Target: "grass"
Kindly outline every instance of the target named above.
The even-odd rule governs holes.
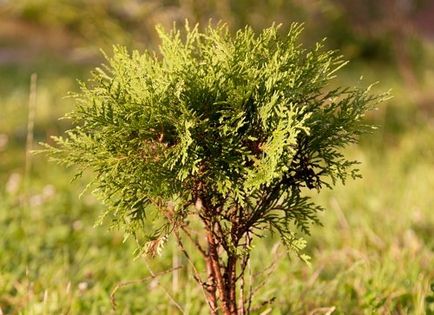
[[[60,134],[66,127],[65,122],[56,119],[73,106],[63,95],[75,88],[74,78],[84,78],[88,66],[79,67],[61,59],[53,59],[47,57],[25,64],[19,63],[0,66],[0,90],[1,100],[0,133],[7,136],[8,142],[0,151],[0,314],[180,314],[180,307],[185,314],[206,314],[207,310],[200,288],[191,280],[192,270],[171,241],[161,257],[153,260],[135,256],[135,242],[130,239],[125,240],[121,232],[107,229],[108,223],[94,227],[103,206],[89,195],[78,198],[86,183],[81,179],[71,183],[72,173],[48,162],[43,155],[33,156],[33,168],[29,178],[23,178],[25,151],[25,136],[29,79],[32,72],[38,72],[38,102],[35,129],[36,141],[45,140],[49,134]],[[255,284],[261,286],[264,279],[269,281],[256,293],[256,314],[434,314],[434,194],[434,155],[433,124],[405,98],[407,90],[386,70],[381,76],[382,86],[395,86],[395,99],[370,118],[382,125],[378,131],[362,140],[362,145],[348,149],[348,154],[362,161],[361,170],[364,178],[322,193],[316,199],[328,209],[321,216],[324,226],[314,228],[306,249],[313,259],[311,267],[285,254],[272,237],[256,241],[251,268]],[[181,263],[180,284],[173,283],[172,273],[152,279],[151,275],[172,268],[174,256]],[[120,282],[145,279],[119,288],[115,295],[116,310],[109,295]],[[345,75],[354,78],[350,69]]]

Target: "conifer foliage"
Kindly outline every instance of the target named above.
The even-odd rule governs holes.
[[[254,237],[276,231],[281,236],[282,242],[302,259],[308,259],[301,253],[305,242],[296,235],[297,230],[308,234],[311,223],[318,223],[317,214],[321,209],[305,194],[307,190],[333,186],[338,181],[345,181],[347,177],[357,177],[356,162],[347,160],[341,152],[342,147],[357,141],[359,135],[371,129],[363,120],[364,113],[382,99],[384,95],[372,95],[367,88],[335,87],[329,82],[346,62],[336,52],[324,50],[322,42],[307,50],[298,42],[302,27],[294,23],[285,35],[274,25],[258,34],[248,27],[233,34],[224,24],[208,26],[202,33],[198,27],[190,28],[187,23],[184,30],[174,29],[168,32],[158,28],[161,41],[160,52],[129,53],[125,48],[116,47],[106,66],[96,69],[89,82],[81,84],[81,90],[76,96],[77,107],[68,116],[75,124],[63,138],[55,138],[56,144],[48,149],[53,158],[69,166],[78,166],[80,172],[92,170],[94,191],[106,206],[106,214],[118,226],[134,236],[147,254],[154,255],[160,251],[168,237],[173,236],[184,251],[183,241],[191,241],[202,255],[207,267],[203,275],[199,272],[194,276],[203,288],[212,314],[249,314],[250,304],[241,284]]]

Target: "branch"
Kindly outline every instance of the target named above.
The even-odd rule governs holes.
[[[192,267],[193,271],[193,277],[197,283],[201,286],[205,298],[210,308],[212,314],[217,314],[218,308],[216,300],[215,291],[213,288],[214,284],[213,283],[209,284],[201,279],[200,274],[190,257],[183,244],[179,235],[177,231],[173,231],[177,240],[179,247],[188,261]],[[183,230],[197,248],[202,254],[208,265],[208,260],[210,259],[209,255],[205,252],[196,239],[195,240],[185,227],[182,227]]]
[[[242,246],[247,249],[247,253],[243,256],[242,257],[240,275],[235,279],[235,283],[236,282],[240,281],[240,286],[239,307],[239,311],[240,315],[245,315],[246,313],[245,300],[244,296],[245,284],[244,280],[245,272],[247,266],[250,259],[250,252],[247,247],[250,247],[251,241],[252,240],[248,232],[246,235],[246,243]],[[246,312],[250,312],[249,308]],[[251,287],[251,282],[250,285]]]
[[[221,234],[219,235],[213,231],[213,233],[219,240],[222,246],[225,250],[225,251],[229,253],[230,252],[230,248],[228,245],[223,229],[219,220],[217,220],[216,223],[218,231]]]
[[[255,224],[257,220],[261,218],[263,214],[268,208],[269,204],[274,200],[275,200],[276,196],[275,196],[279,191],[282,184],[282,180],[281,180],[269,191],[267,195],[262,198],[261,201],[256,207],[253,212],[251,216],[247,221],[239,230],[237,235],[240,239],[243,235],[243,234],[250,230],[251,227]]]
[[[181,228],[183,231],[195,246],[201,253],[205,258],[207,255],[206,251],[205,250],[200,244],[197,238],[194,238],[188,230],[186,226],[181,226]]]
[[[151,275],[142,279],[119,282],[113,289],[110,295],[111,302],[112,306],[112,308],[115,312],[117,306],[116,302],[116,298],[115,296],[117,291],[121,288],[129,285],[133,285],[143,283],[161,276],[174,271],[180,269],[184,266],[177,266],[177,267],[156,273],[154,273],[150,270]],[[184,311],[180,305],[170,296],[166,290],[167,295],[168,294],[169,298],[176,307],[183,313],[184,313]]]
[[[201,279],[200,274],[190,257],[183,244],[181,240],[177,231],[174,231],[175,236],[177,240],[179,247],[188,261],[191,266],[192,266],[193,272],[194,273],[193,276],[197,283],[199,283],[201,287],[205,297],[207,301],[208,301],[206,293],[205,284]]]
[[[248,263],[250,259],[250,250],[246,250],[247,254],[244,256],[242,256],[241,267],[240,273],[238,277],[236,278],[236,282],[241,279],[242,279],[246,269]],[[246,240],[245,244],[241,245],[245,248],[246,248],[250,247],[252,240],[252,239],[248,233],[246,235]]]
[[[281,256],[281,254],[275,255],[273,253],[272,257],[274,257],[274,258],[270,264],[261,272],[253,276],[256,278],[260,276],[260,275],[264,275],[264,279],[260,282],[258,286],[253,290],[251,285],[248,300],[248,311],[249,309],[250,311],[253,298],[253,297],[265,284],[272,272],[274,272],[276,265]],[[279,247],[279,243],[277,243],[277,244],[273,246],[272,252],[276,252],[277,251]],[[253,278],[252,276],[252,280],[253,282]]]

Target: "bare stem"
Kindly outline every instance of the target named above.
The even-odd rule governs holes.
[[[204,296],[210,308],[211,311],[216,310],[216,302],[212,300],[212,296],[210,297],[208,292],[206,283],[202,280],[199,272],[190,257],[190,256],[186,250],[180,237],[177,231],[174,231],[174,234],[177,240],[179,247],[184,255],[191,266],[193,271],[193,276],[196,281],[201,287],[204,294]],[[212,312],[211,312],[213,314],[217,314]]]

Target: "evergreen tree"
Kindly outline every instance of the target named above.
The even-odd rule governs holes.
[[[211,314],[245,314],[250,311],[245,302],[236,298],[244,288],[239,283],[243,276],[254,236],[277,232],[285,245],[303,259],[308,259],[302,252],[304,241],[296,233],[296,229],[308,234],[310,224],[318,223],[317,212],[322,209],[305,194],[307,190],[333,186],[337,181],[359,176],[354,161],[347,160],[341,152],[343,147],[356,141],[359,135],[373,128],[363,121],[364,113],[385,96],[369,94],[369,88],[333,87],[330,83],[336,73],[346,62],[336,52],[326,51],[319,42],[309,51],[299,43],[300,25],[292,25],[287,34],[282,35],[274,25],[256,35],[249,26],[231,35],[226,25],[209,26],[201,33],[198,27],[191,28],[186,24],[185,32],[175,28],[168,33],[158,28],[161,39],[160,52],[130,53],[124,48],[116,47],[107,65],[94,71],[91,81],[81,85],[81,91],[76,95],[77,107],[68,116],[75,125],[63,138],[55,138],[57,145],[47,148],[53,158],[69,166],[78,166],[80,171],[92,170],[94,191],[106,206],[106,215],[112,218],[116,225],[135,236],[141,248],[152,256],[160,251],[169,236],[173,234],[184,251],[183,242],[189,239],[202,255],[207,267],[206,281],[197,273],[195,278],[205,290]],[[199,232],[204,239],[197,239],[191,234],[192,222],[201,222]]]

